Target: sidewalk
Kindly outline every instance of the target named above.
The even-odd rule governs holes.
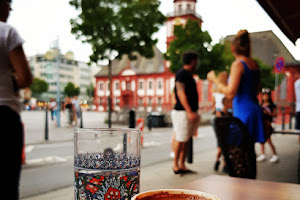
[[[199,153],[194,155],[194,163],[188,166],[190,169],[196,172],[195,174],[190,174],[182,176],[180,175],[175,175],[172,171],[172,159],[166,162],[160,163],[146,167],[141,167],[141,191],[152,190],[150,189],[173,188],[177,188],[193,180],[205,177],[212,174],[225,175],[220,172],[214,172],[212,168],[213,166],[216,153],[216,150],[212,150],[204,153]],[[273,164],[267,161],[259,163],[257,163],[258,174],[257,175],[257,179],[262,180],[295,183],[297,182],[297,166],[299,146],[297,136],[285,135],[274,135],[272,138],[280,157],[280,162],[276,164]],[[74,188],[72,186],[37,196],[24,199],[23,200],[74,200]],[[266,146],[266,153],[268,158],[271,158],[269,146]],[[256,144],[256,153],[259,154],[260,150],[259,144]]]

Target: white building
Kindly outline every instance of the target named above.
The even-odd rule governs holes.
[[[91,84],[95,85],[95,80],[94,76],[95,71],[99,70],[99,66],[89,66],[87,63],[74,60],[73,53],[69,52],[65,55],[61,55],[59,61],[59,65],[52,55],[52,57],[46,54],[40,54],[30,57],[29,60],[30,66],[33,76],[45,80],[49,85],[49,91],[41,96],[44,100],[49,100],[49,98],[57,98],[57,83],[58,79],[57,74],[59,74],[59,81],[61,96],[62,98],[64,93],[64,89],[68,82],[71,82],[75,84],[75,86],[80,88],[80,99],[85,102],[88,98],[86,90]],[[97,70],[93,69],[97,67]]]

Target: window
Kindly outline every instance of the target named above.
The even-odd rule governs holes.
[[[127,82],[126,85],[126,90],[130,91],[131,87],[131,86],[130,82]]]
[[[187,9],[188,11],[191,10],[191,5],[189,4],[187,4]]]
[[[103,98],[99,98],[99,105],[102,106],[103,106],[104,102],[104,99]]]
[[[160,96],[158,99],[158,103],[157,103],[159,106],[162,105],[162,98]]]
[[[151,106],[152,104],[152,97],[149,97],[148,101],[148,105]]]
[[[115,90],[119,90],[120,89],[120,85],[119,82],[115,82]]]
[[[203,97],[203,100],[206,101],[208,100],[208,85],[209,83],[206,79],[203,83],[203,95],[202,93]]]
[[[280,90],[279,99],[281,100],[285,100],[287,97],[287,77],[285,77],[282,81],[280,85]]]
[[[116,97],[115,100],[115,106],[119,106],[120,104],[120,99]]]
[[[158,80],[157,84],[159,84],[157,86],[159,90],[163,89],[163,81],[162,80]]]
[[[153,89],[153,85],[152,81],[149,81],[148,84],[148,89]]]
[[[103,83],[99,83],[99,90],[103,91],[104,90],[104,86],[103,88],[104,84]]]
[[[142,106],[143,104],[143,98],[139,98],[139,105]]]
[[[178,10],[179,12],[182,11],[182,7],[181,3],[178,7]]]
[[[143,85],[143,81],[139,81],[139,89],[141,90],[145,87]]]

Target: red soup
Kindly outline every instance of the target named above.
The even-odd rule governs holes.
[[[149,196],[143,197],[137,197],[136,200],[211,200],[210,198],[202,197],[197,195],[187,194],[170,194],[167,192],[160,192],[162,193],[154,194]]]

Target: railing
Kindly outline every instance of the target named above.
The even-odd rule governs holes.
[[[184,10],[183,10],[172,12],[167,13],[167,17],[174,17],[178,16],[187,15],[191,14],[196,16],[197,17],[201,19],[202,18],[201,15],[197,14],[195,10],[190,9],[186,9]]]

